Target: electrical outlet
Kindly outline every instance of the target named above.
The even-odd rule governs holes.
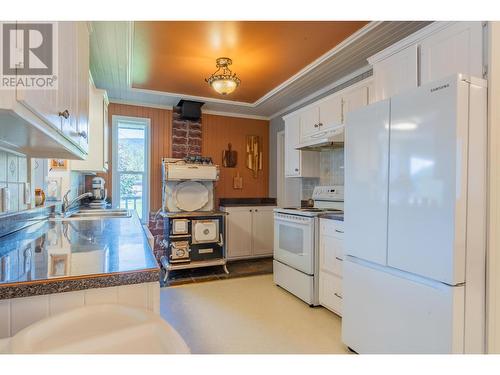
[[[10,207],[10,192],[8,188],[9,187],[2,187],[0,191],[1,198],[0,201],[0,206],[1,212],[4,212],[9,211]]]
[[[24,204],[31,204],[31,190],[30,183],[26,182],[24,184]]]

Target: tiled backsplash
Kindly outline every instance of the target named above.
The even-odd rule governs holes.
[[[302,194],[301,198],[303,201],[312,197],[313,190],[316,185],[344,185],[344,148],[337,148],[320,151],[320,178],[302,178]]]
[[[9,211],[18,211],[26,209],[27,207],[24,200],[24,189],[25,185],[28,181],[27,158],[23,156],[20,156],[0,150],[0,188],[7,187],[10,192],[10,204]]]
[[[321,151],[320,156],[320,185],[344,185],[344,148],[336,148],[332,150]]]
[[[34,207],[34,192],[35,188],[40,187],[46,192],[47,184],[46,185],[47,174],[51,173],[61,177],[61,197],[67,190],[71,190],[70,198],[75,197],[84,191],[84,180],[83,175],[78,172],[69,171],[55,172],[48,172],[46,159],[31,159],[31,173],[27,173],[30,166],[29,159],[25,156],[20,156],[6,151],[0,150],[0,188],[8,187],[10,195],[10,205],[8,212],[22,211]],[[25,203],[24,194],[25,183],[30,183],[31,200],[31,205]]]

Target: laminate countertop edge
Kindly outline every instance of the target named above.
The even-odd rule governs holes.
[[[59,278],[48,280],[39,280],[31,282],[26,282],[12,283],[0,285],[0,300],[35,296],[68,292],[98,288],[102,288],[153,282],[159,282],[160,272],[160,268],[152,268],[150,269],[143,269],[135,271],[117,272],[118,273],[77,276],[70,278]]]
[[[335,220],[340,221],[344,221],[344,215],[335,214],[329,213],[326,213],[318,215],[318,218],[322,219]]]

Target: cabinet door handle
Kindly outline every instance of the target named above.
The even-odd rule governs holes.
[[[319,123],[318,126],[321,127],[324,125],[321,123]]]
[[[300,170],[297,168],[294,169],[296,173],[297,172]]]
[[[339,298],[342,299],[343,299],[343,297],[337,293],[335,291],[334,295]]]
[[[70,114],[68,110],[66,109],[63,111],[58,113],[59,116],[64,118],[67,119],[70,117]]]
[[[314,124],[314,127],[317,128],[319,127],[319,124]]]
[[[339,233],[343,233],[345,232],[337,229],[335,229],[335,232]]]
[[[250,209],[249,212],[253,212],[254,211]]]
[[[258,209],[255,209],[255,212],[258,212]]]
[[[344,121],[344,107],[345,101],[342,97],[341,102],[341,122],[343,125]]]
[[[339,257],[335,257],[335,259],[339,261],[343,261],[343,259]]]
[[[86,139],[87,139],[88,135],[87,132],[83,131],[79,132],[78,131],[78,135],[83,138]]]

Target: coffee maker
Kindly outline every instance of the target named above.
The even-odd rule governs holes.
[[[101,177],[93,177],[92,180],[92,188],[93,200],[89,204],[90,207],[99,208],[105,208],[107,204],[106,200],[107,196],[107,189],[105,189],[105,180]]]

